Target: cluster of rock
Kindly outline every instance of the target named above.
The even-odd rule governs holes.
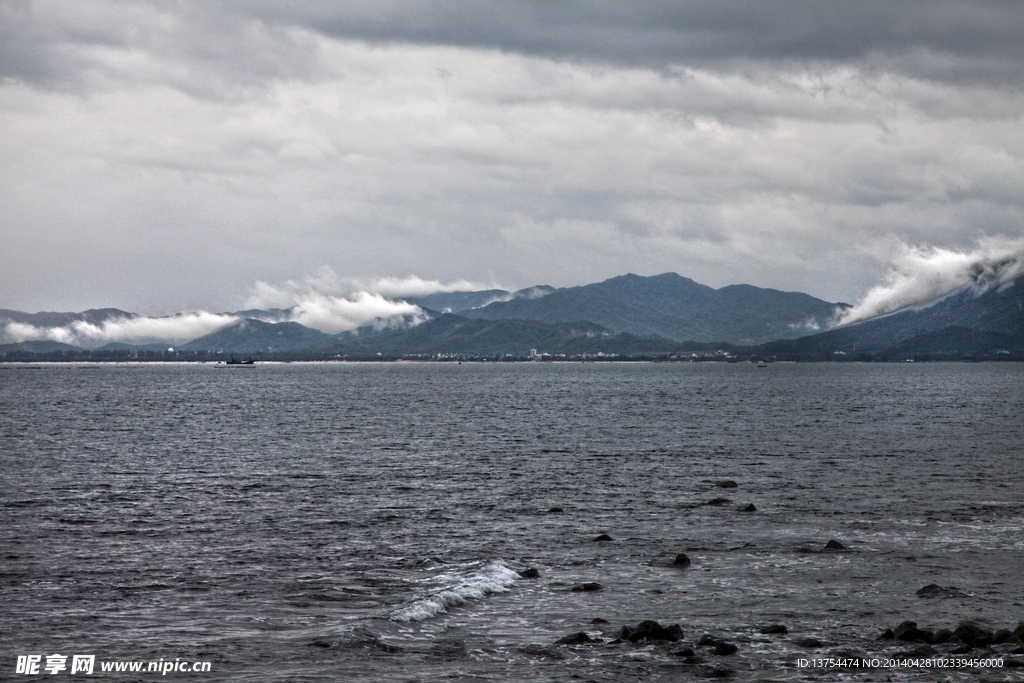
[[[964,621],[959,623],[954,630],[942,628],[935,630],[918,628],[917,623],[912,621],[904,621],[893,629],[888,629],[879,636],[877,640],[893,640],[926,645],[943,644],[955,646],[954,653],[960,654],[965,653],[972,649],[1005,643],[1018,646],[1014,654],[1024,654],[1024,622],[1020,622],[1013,631],[1005,628],[992,631],[973,621]]]

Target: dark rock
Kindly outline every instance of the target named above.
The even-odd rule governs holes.
[[[757,511],[757,510],[756,506],[752,503],[747,505],[747,506],[743,508],[743,511],[748,512],[752,512]]]
[[[665,640],[673,642],[680,640],[685,636],[681,628],[677,623],[663,628],[658,622],[651,620],[646,620],[641,622],[635,627],[624,625],[617,634],[617,640],[635,642],[646,639],[655,640]]]
[[[532,567],[518,572],[521,578],[539,578],[539,571],[535,568]]]
[[[722,641],[720,641],[715,645],[714,654],[720,656],[726,656],[734,654],[738,651],[738,647],[734,644]]]
[[[602,590],[603,586],[597,582],[585,582],[587,583],[578,584],[569,589],[574,592],[590,592]]]
[[[819,640],[815,638],[811,637],[805,637],[794,641],[798,646],[802,647],[811,648],[815,648],[822,647],[823,643]]]
[[[1023,642],[1024,642],[1024,621],[1020,621],[1012,633],[1011,638],[1015,638]]]
[[[565,658],[563,654],[554,649],[536,644],[529,644],[518,648],[522,653],[533,656],[556,660],[560,660]]]
[[[684,553],[678,553],[673,562],[673,565],[683,567],[690,566],[691,562],[690,558]]]
[[[955,587],[943,587],[936,584],[929,584],[916,591],[917,596],[925,598],[949,598],[970,597],[967,593],[961,591]]]
[[[972,621],[965,621],[959,623],[953,633],[952,637],[969,646],[981,647],[991,643],[993,639],[993,635],[991,631]],[[983,644],[977,641],[982,640]]]
[[[694,658],[696,653],[693,649],[689,648],[684,648],[684,649],[671,653],[675,656],[682,657]]]
[[[707,505],[712,506],[720,506],[729,504],[731,502],[730,499],[719,497],[708,501]]]
[[[595,643],[601,641],[590,638],[585,632],[581,631],[566,636],[555,641],[554,645],[573,645]]]
[[[942,644],[946,642],[951,639],[952,635],[952,631],[948,629],[938,629],[933,635],[932,644]]]
[[[615,540],[611,536],[605,533],[602,533],[593,539],[594,541],[603,542]]]
[[[563,513],[564,511],[562,507],[556,506],[554,506],[548,509],[548,513]]]
[[[309,646],[325,648],[330,648],[338,645],[337,641],[333,641],[323,639],[319,639],[306,644]]]
[[[716,483],[715,486],[719,488],[737,488],[738,484],[732,480],[724,480]]]
[[[1012,637],[1013,633],[1008,629],[1004,628],[996,631],[993,635],[992,643],[997,644],[1001,644],[1007,642]]]
[[[952,650],[950,654],[955,654],[959,655],[962,654],[966,654],[970,652],[972,648],[970,645],[965,644],[961,644],[961,645]]]
[[[694,670],[693,675],[700,678],[722,678],[730,676],[733,672],[729,669],[715,666],[700,666]]]
[[[892,640],[896,638],[892,629],[887,629],[875,640]]]
[[[845,546],[836,540],[832,539],[825,544],[825,549],[832,550],[840,550],[845,549]]]
[[[786,626],[780,624],[777,624],[764,627],[759,631],[763,634],[787,634],[788,630]]]
[[[717,644],[718,640],[713,636],[709,634],[705,634],[698,641],[697,645],[701,647],[708,646],[713,646]]]
[[[932,634],[918,629],[916,622],[910,621],[905,621],[896,627],[893,632],[895,639],[906,642],[916,642],[929,643],[932,639]]]
[[[591,620],[592,625],[593,624],[605,624],[609,623],[608,621],[602,618],[598,617],[597,617]]]

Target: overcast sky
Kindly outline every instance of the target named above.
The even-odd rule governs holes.
[[[1024,234],[1024,2],[820,0],[815,2],[490,0],[330,2],[324,0],[202,1],[0,0],[0,309],[67,310],[112,306],[148,314],[286,304],[289,291],[383,289],[380,279],[421,289],[432,281],[458,286],[571,286],[631,272],[646,276],[671,270],[713,287],[742,283],[806,292],[831,301],[857,302],[897,269],[970,255],[1019,255]]]

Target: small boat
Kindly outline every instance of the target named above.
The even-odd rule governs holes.
[[[250,357],[248,360],[242,360],[238,359],[233,356],[229,359],[231,360],[216,363],[213,367],[225,367],[229,366],[234,367],[246,367],[255,365],[256,361]]]

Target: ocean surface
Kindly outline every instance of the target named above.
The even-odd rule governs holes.
[[[0,680],[377,681],[684,681],[726,675],[728,680],[1007,681],[1024,679],[1010,643],[974,650],[964,657],[1004,659],[1002,668],[838,667],[811,666],[813,659],[893,658],[917,646],[876,637],[903,621],[949,630],[965,619],[1012,630],[1024,617],[1024,370],[1021,364],[554,364],[261,364],[250,368],[215,368],[204,365],[8,365],[0,373]],[[16,674],[17,656],[96,655],[94,674]],[[210,661],[210,673],[103,673],[99,661]],[[619,628],[646,620],[682,626],[682,641],[613,642]],[[705,634],[739,648],[727,656],[699,643]],[[556,646],[557,639],[582,631],[599,643]],[[916,593],[930,583],[949,589],[930,599]],[[761,633],[774,623],[786,626],[786,634]],[[680,552],[692,560],[687,568],[672,564]],[[602,590],[570,590],[592,581]],[[845,548],[824,550],[833,538]]]

